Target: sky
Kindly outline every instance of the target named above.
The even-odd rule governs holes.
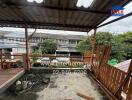
[[[119,21],[116,22],[103,27],[98,29],[98,31],[106,31],[114,33],[118,33],[118,34],[129,31],[132,31],[132,16],[128,17]],[[132,12],[132,2],[131,2],[123,8],[126,8],[124,10],[124,14],[128,14],[128,13]],[[107,20],[102,23],[102,24],[111,20],[118,18],[118,17],[113,16],[107,19]]]
[[[116,34],[120,34],[124,32],[131,31],[132,31],[132,16],[127,18],[126,18],[122,20],[116,22],[100,28],[96,30],[98,31],[96,32],[104,31],[111,32]],[[87,33],[88,32],[83,32],[67,31],[52,30],[42,29],[37,29],[37,32],[43,33],[56,34],[61,34],[66,35],[64,34],[73,35],[87,35]],[[2,27],[4,28],[0,28],[0,31],[6,31],[10,32],[10,33],[6,35],[11,36],[15,34],[13,33],[19,34],[19,38],[20,36],[23,37],[24,35],[24,29],[20,28],[12,28]],[[123,8],[125,8],[124,10],[124,14],[126,14],[132,12],[132,2],[130,3]],[[118,18],[117,16],[115,17],[116,16],[111,16],[111,17],[107,19],[107,20],[102,23],[102,24],[111,20]],[[33,29],[28,29],[30,35],[34,30],[35,29]],[[92,34],[93,32],[94,31],[90,31],[88,34]],[[15,36],[17,36],[16,34]]]

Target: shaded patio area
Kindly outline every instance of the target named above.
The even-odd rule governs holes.
[[[109,59],[110,55],[111,46],[97,46],[96,39],[96,33],[98,28],[102,27],[130,16],[132,16],[132,12],[108,22],[102,23],[112,15],[113,6],[119,6],[123,7],[132,1],[130,0],[120,0],[116,1],[106,0],[105,1],[101,0],[93,0],[92,4],[88,8],[78,7],[76,5],[78,0],[41,0],[44,1],[38,4],[34,2],[30,3],[25,0],[4,0],[0,2],[1,7],[0,8],[0,27],[8,27],[25,28],[25,40],[24,38],[25,46],[25,55],[23,56],[24,60],[24,68],[25,66],[28,73],[32,68],[31,63],[31,59],[32,55],[30,55],[30,39],[36,31],[36,29],[45,29],[59,30],[74,31],[89,32],[93,29],[94,30],[93,35],[91,39],[92,51],[91,49],[92,55],[90,60],[86,59],[83,59],[82,65],[81,63],[80,65],[78,60],[77,64],[73,64],[73,60],[68,64],[63,63],[58,65],[52,65],[51,59],[48,63],[40,63],[41,67],[49,67],[49,68],[61,66],[64,68],[68,67],[71,68],[75,65],[75,68],[77,65],[82,67],[83,69],[85,62],[90,62],[90,66],[86,66],[84,68],[91,67],[88,69],[89,73],[75,73],[51,74],[51,80],[47,87],[38,92],[35,92],[35,94],[30,96],[29,94],[33,93],[33,90],[24,94],[16,96],[11,95],[5,96],[3,100],[61,100],[103,100],[106,96],[101,92],[103,91],[109,99],[106,98],[106,100],[119,100],[121,99],[132,100],[132,60],[129,66],[127,73],[122,71],[121,70],[111,66],[107,63]],[[24,74],[25,70],[23,69],[14,69],[7,66],[6,68],[11,68],[4,70],[0,70],[0,94],[13,84],[17,80]],[[35,30],[30,36],[28,31],[29,28],[35,29]],[[3,67],[3,57],[4,55],[1,49],[1,64]],[[34,82],[26,81],[28,84],[32,84],[36,82]],[[24,81],[23,80],[19,80],[20,83]],[[33,97],[37,94],[37,98]],[[100,87],[102,91],[98,90]],[[43,57],[47,57],[44,54]],[[48,58],[52,58],[51,56]],[[88,57],[83,57],[84,58]],[[38,78],[33,78],[36,79]]]

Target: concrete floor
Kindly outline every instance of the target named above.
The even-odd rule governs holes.
[[[27,92],[23,93],[24,94],[15,95],[9,91],[0,97],[0,100],[87,100],[77,95],[77,93],[80,93],[86,96],[94,98],[92,99],[87,99],[90,100],[110,100],[107,98],[103,98],[106,97],[102,92],[99,87],[96,83],[92,81],[89,75],[85,73],[75,73],[71,72],[73,73],[65,73],[53,74],[49,74],[50,76],[50,80],[51,80],[49,84],[45,85],[46,84],[41,84],[37,85],[33,88]]]
[[[85,73],[67,73],[65,74],[52,75],[51,77],[51,81],[47,88],[46,88],[43,90],[39,92],[37,92],[38,97],[37,100],[87,100],[83,98],[82,98],[76,94],[78,93],[78,92],[90,97],[93,97],[94,99],[95,100],[103,100],[103,98],[101,97],[103,97],[93,84],[92,82],[91,84],[91,80],[87,77]]]

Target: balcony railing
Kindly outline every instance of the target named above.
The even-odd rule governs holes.
[[[132,100],[132,74],[131,76],[132,68],[132,60],[128,71],[129,72],[125,72],[112,66],[107,64],[109,56],[110,56],[110,46],[100,46],[102,47],[97,47],[95,54],[89,53],[83,56],[84,57],[78,56],[66,56],[56,55],[58,56],[52,55],[30,55],[30,62],[31,66],[35,67],[39,67],[58,68],[88,68],[89,76],[90,74],[93,78],[101,87],[111,100],[118,100],[122,98],[126,99],[127,100]],[[9,66],[7,60],[6,62],[2,62],[1,64],[3,64],[3,65],[8,67]],[[23,55],[9,55],[18,57],[19,56],[25,58]],[[26,61],[22,60],[22,64],[23,63]],[[8,56],[3,54],[2,56]],[[5,65],[3,63],[7,64]],[[42,62],[41,60],[42,58]],[[15,63],[14,61],[13,63]]]
[[[84,66],[90,64],[91,58],[91,57],[74,56],[68,56],[56,55],[58,56],[52,55],[30,55],[31,60],[32,58],[31,65],[34,67],[43,67],[58,68],[83,68],[87,66]],[[87,61],[85,60],[86,58],[87,60]],[[33,60],[36,59],[35,61]]]
[[[106,47],[97,47],[96,55],[95,56],[92,60],[92,64],[91,71],[93,76],[99,83],[104,90],[106,93],[107,91],[108,97],[109,95],[112,100],[118,100],[122,98],[126,99],[127,100],[132,100],[132,74],[131,76],[132,70],[132,62],[131,60],[131,64],[130,64],[128,72],[121,71],[121,70],[116,68],[112,66],[107,64],[108,59],[110,54],[110,47],[108,46],[104,46]]]
[[[23,63],[23,55],[21,54],[17,54],[13,55],[9,54],[0,54],[0,69],[4,69],[15,68],[23,68],[21,67],[25,68],[24,64]]]

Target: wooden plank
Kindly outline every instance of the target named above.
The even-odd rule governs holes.
[[[92,79],[96,81],[100,86],[101,88],[104,92],[109,98],[111,100],[118,100],[118,98],[113,95],[109,89],[105,87],[105,85],[100,82],[95,76],[96,75],[94,75],[90,72],[88,73],[91,75]]]
[[[120,86],[115,93],[115,95],[122,90],[122,87],[127,84],[127,82],[129,82],[129,79],[130,79],[132,73],[132,60],[129,67],[129,72],[127,74],[125,78],[122,83],[120,85]],[[125,89],[125,88],[124,88]],[[126,91],[126,90],[125,91]]]
[[[0,69],[4,68],[3,67],[3,63],[2,54],[2,50],[0,50],[0,55],[1,53],[0,59],[1,57],[1,64],[0,62],[1,68]]]
[[[131,90],[128,89],[130,88],[131,76],[130,78],[125,84],[124,86],[120,87],[122,83],[125,79],[126,77],[126,73],[116,68],[112,67],[111,66],[107,64],[110,53],[110,48],[112,47],[108,46],[100,46],[102,47],[97,47],[97,49],[95,53],[96,53],[96,55],[95,59],[93,59],[92,65],[94,73],[96,77],[99,81],[100,82],[108,89],[114,94],[116,94],[115,97],[116,95],[119,99],[121,96],[121,89],[119,92],[118,89],[120,88],[122,89],[123,87],[123,91],[126,93],[127,93]],[[129,67],[129,74],[131,70],[130,69]],[[131,62],[130,66],[132,64]],[[118,94],[117,92],[118,90]]]
[[[105,83],[104,83],[106,86],[107,88],[108,86],[107,87],[108,81],[110,77],[110,72],[108,64],[107,64],[105,68],[105,74],[106,72],[105,79]]]
[[[117,77],[116,79],[116,83],[115,92],[117,90],[120,85],[122,76],[122,72],[121,71],[117,69],[118,71]],[[121,90],[117,95],[118,98],[122,97],[121,96]]]
[[[87,100],[95,100],[93,97],[87,96],[81,93],[77,92],[76,94],[81,97]]]
[[[109,82],[109,90],[112,90],[113,81],[113,77],[114,69],[111,67],[110,77]]]
[[[102,50],[102,54],[100,54],[100,63],[98,67],[99,72],[100,70],[100,67],[105,66],[103,65],[107,64],[110,54],[110,51],[111,47],[109,46],[105,46],[101,48]],[[99,76],[100,72],[98,74],[97,76]],[[102,73],[102,72],[101,71],[101,73]]]
[[[118,83],[119,75],[118,74],[119,70],[115,69],[115,74],[114,75],[115,77],[113,79],[114,84],[113,91],[115,93],[118,87]]]
[[[111,91],[114,93],[115,81],[116,75],[116,71],[114,67],[113,69],[112,78],[111,85],[112,83],[111,87]]]
[[[129,86],[131,87],[129,87],[127,96],[126,100],[132,100],[132,81],[131,79],[130,84]]]
[[[123,87],[123,90],[126,92],[124,93],[128,93],[128,92],[130,85],[130,84],[132,77],[129,78],[129,79]]]

